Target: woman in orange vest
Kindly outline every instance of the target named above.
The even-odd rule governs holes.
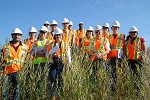
[[[142,60],[143,60],[142,58],[146,56],[147,49],[146,46],[145,40],[142,38],[137,36],[138,34],[138,29],[134,26],[132,26],[129,31],[130,38],[126,41],[126,55],[129,61],[130,68],[132,73],[138,76],[139,76],[138,69],[137,71],[137,66],[135,65],[139,65],[140,68],[142,65]]]
[[[15,28],[12,32],[12,41],[11,41],[3,46],[2,53],[3,53],[3,57],[5,65],[4,74],[7,74],[7,78],[8,76],[6,83],[4,83],[4,86],[6,90],[3,93],[3,98],[1,99],[5,100],[9,100],[10,98],[14,100],[20,100],[20,96],[18,82],[17,78],[18,76],[18,71],[20,71],[23,66],[26,55],[28,50],[27,51],[27,46],[21,42],[22,32],[19,28]],[[13,92],[11,93],[9,93],[10,88]]]
[[[59,88],[61,92],[62,90],[63,86],[62,88],[63,82],[62,75],[64,64],[69,63],[71,63],[69,51],[68,53],[69,49],[70,51],[69,47],[69,43],[68,45],[67,41],[63,41],[63,31],[59,28],[58,28],[54,31],[53,36],[54,34],[54,41],[49,43],[51,44],[48,45],[48,47],[49,55],[51,55],[53,60],[53,63],[51,63],[50,68],[49,74],[48,77],[49,82],[50,80],[49,85],[51,90],[51,94],[53,98],[53,100],[55,100],[56,96],[56,89],[58,86],[58,90]],[[58,83],[57,81],[58,79]]]
[[[90,44],[93,38],[94,32],[93,34],[93,29],[90,25],[86,31],[86,35],[83,39],[81,45],[81,50],[82,50],[86,53],[90,54],[90,47],[91,45]]]
[[[102,27],[99,25],[98,24],[95,28],[95,36],[96,34],[95,39],[94,37],[90,44],[94,47],[91,47],[90,54],[90,60],[93,61],[93,72],[94,78],[96,81],[97,77],[97,73],[98,67],[105,67],[103,68],[106,69],[106,65],[107,55],[108,54],[110,50],[110,46],[109,42],[107,38],[102,37]],[[99,66],[98,65],[99,62]]]
[[[32,27],[29,29],[29,35],[30,37],[29,38],[24,40],[24,45],[25,43],[28,47],[28,49],[29,51],[27,52],[30,52],[33,45],[36,40],[36,35],[37,31],[36,28]]]
[[[116,84],[117,72],[116,66],[116,62],[119,61],[121,64],[121,58],[123,58],[124,54],[124,48],[125,40],[125,36],[124,34],[120,34],[118,31],[120,27],[120,23],[118,21],[114,21],[112,24],[112,27],[111,28],[113,32],[114,33],[110,34],[108,40],[109,38],[110,46],[111,50],[110,51],[108,54],[108,58],[110,59],[111,70],[112,80],[114,85],[113,86]]]

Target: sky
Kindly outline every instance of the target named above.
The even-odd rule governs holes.
[[[128,35],[129,30],[131,26],[135,26],[137,27],[139,31],[138,36],[140,36],[144,38],[146,42],[148,47],[150,47],[150,10],[149,12],[150,6],[150,1],[148,0],[142,1],[144,0],[0,0],[0,48],[7,40],[11,40],[11,33],[13,29],[17,27],[21,29],[23,33],[23,35],[22,40],[26,38],[28,38],[28,32],[29,28],[33,26],[38,30],[39,30],[46,20],[50,22],[55,19],[58,23],[58,27],[62,28],[62,24],[63,18],[67,18],[73,22],[73,27],[74,29],[78,29],[78,25],[81,20],[84,24],[84,26],[85,30],[88,26],[92,26],[93,28],[98,24],[102,26],[103,24],[107,22],[111,25],[116,20],[120,22],[120,27],[119,32]],[[112,32],[111,30],[110,28],[110,32]]]

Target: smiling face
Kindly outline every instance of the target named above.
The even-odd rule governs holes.
[[[118,32],[119,27],[113,26],[112,27],[113,34],[119,33]]]
[[[87,30],[86,35],[88,38],[92,37],[93,33],[93,31]]]
[[[52,31],[56,31],[54,30],[58,27],[57,26],[56,24],[52,24],[51,27]]]
[[[36,36],[36,32],[30,32],[29,34],[30,38],[35,38]]]
[[[108,27],[103,27],[103,33],[108,33],[109,29]]]
[[[12,33],[12,38],[14,42],[20,42],[21,40],[22,34],[18,33],[14,33],[13,35]]]
[[[95,34],[97,39],[101,37],[102,33],[102,30],[95,30]]]
[[[68,29],[69,23],[62,23],[62,25],[64,29]]]
[[[63,40],[63,38],[62,34],[56,34],[54,37],[54,38],[58,44],[59,43]]]
[[[131,37],[132,38],[138,37],[137,36],[137,32],[129,32],[129,33]]]
[[[46,39],[47,33],[48,32],[40,31],[40,39]]]

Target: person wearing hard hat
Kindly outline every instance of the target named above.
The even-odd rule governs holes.
[[[138,29],[134,26],[133,26],[129,29],[129,33],[130,37],[126,42],[126,47],[125,49],[127,58],[129,62],[129,67],[130,65],[131,72],[133,72],[133,74],[139,77],[140,75],[137,69],[137,65],[139,65],[139,67],[141,67],[143,62],[143,58],[147,57],[146,56],[147,51],[146,44],[145,40],[141,37],[138,37]]]
[[[124,53],[124,48],[125,40],[125,36],[124,34],[120,34],[118,30],[119,30],[120,26],[120,23],[118,21],[114,21],[112,24],[111,30],[112,28],[112,34],[110,34],[108,40],[109,38],[110,46],[111,50],[110,51],[108,54],[108,58],[110,59],[110,62],[112,74],[112,81],[113,85],[112,85],[113,87],[116,83],[117,73],[116,65],[117,65],[116,63],[118,60],[120,65],[121,61],[122,57],[123,59]]]
[[[58,28],[54,31],[53,35],[54,37],[54,41],[52,41],[48,46],[49,55],[50,54],[52,56],[53,62],[52,64],[51,62],[50,69],[48,77],[50,89],[53,89],[51,90],[51,94],[53,98],[53,100],[57,99],[56,98],[56,85],[58,84],[58,90],[59,88],[61,92],[62,90],[63,86],[62,88],[63,82],[62,75],[64,64],[69,63],[71,63],[70,56],[69,52],[67,52],[71,49],[69,49],[69,45],[66,40],[65,42],[63,39],[63,31],[59,28]],[[57,82],[58,79],[58,83]]]
[[[53,37],[53,33],[55,30],[56,28],[57,30],[58,22],[57,24],[56,20],[52,20],[52,22],[50,24],[51,29],[48,39],[52,41],[54,40]]]
[[[4,85],[5,88],[6,86],[6,90],[2,92],[4,93],[3,94],[2,99],[5,100],[6,100],[10,99],[10,95],[11,94],[12,95],[11,99],[15,100],[20,100],[20,96],[18,83],[17,76],[18,78],[18,73],[21,69],[23,66],[25,58],[27,54],[27,45],[25,45],[25,44],[21,42],[22,35],[22,31],[18,28],[16,28],[12,31],[11,36],[12,34],[12,40],[4,45],[2,51],[4,62],[5,66],[3,74],[7,74],[7,79],[8,79]],[[8,92],[11,91],[13,92],[10,93]]]
[[[50,28],[49,30],[50,26],[50,23],[48,21],[44,21],[46,22],[42,25],[45,26],[47,29],[47,37],[46,38],[48,39],[50,35]]]
[[[99,69],[98,62],[99,64],[99,65],[104,67],[105,71],[106,69],[107,65],[106,67],[107,54],[109,53],[110,49],[110,45],[108,39],[103,37],[102,34],[103,33],[102,28],[100,25],[96,25],[95,28],[95,36],[96,34],[95,39],[94,37],[92,42],[91,40],[91,45],[90,49],[91,47],[90,52],[90,56],[89,56],[91,61],[93,61],[92,65],[93,67],[93,74],[91,75],[94,75],[94,79],[95,81],[98,77],[97,76],[98,67]]]
[[[40,67],[43,68],[44,68],[45,65],[47,61],[46,52],[47,54],[47,45],[48,45],[50,41],[47,39],[46,40],[47,32],[47,28],[44,26],[43,25],[39,31],[40,37],[36,42],[35,40],[35,43],[33,45],[33,49],[32,47],[30,54],[31,52],[31,57],[33,58],[32,62],[34,65],[34,66],[36,70],[40,62]]]
[[[82,45],[81,49],[85,52],[89,54],[90,52],[90,44],[92,40],[94,35],[94,31],[92,27],[90,25],[86,30],[86,36],[84,37],[82,41]]]
[[[102,28],[103,28],[103,32],[102,36],[106,38],[108,38],[109,34],[110,36],[109,29],[109,24],[107,23],[105,23]]]
[[[80,22],[79,25],[79,29],[77,31],[77,35],[79,39],[79,49],[81,47],[81,43],[83,38],[85,37],[86,31],[84,28],[84,26],[83,22]]]
[[[70,46],[71,44],[72,34],[70,30],[68,28],[69,24],[69,20],[66,18],[64,18],[62,22],[63,29],[62,29],[64,34],[63,35],[63,40],[68,42]]]
[[[76,46],[80,43],[77,42],[79,42],[76,32],[77,31],[72,28],[73,26],[73,22],[71,21],[69,21],[69,25],[68,28],[71,32],[72,33],[71,46]]]
[[[24,40],[24,45],[25,43],[28,47],[29,52],[28,50],[29,53],[30,51],[32,47],[32,46],[36,40],[36,35],[37,31],[35,27],[32,27],[30,28],[28,34],[29,32],[29,38]]]

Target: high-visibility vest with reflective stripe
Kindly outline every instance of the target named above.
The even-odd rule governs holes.
[[[35,38],[33,42],[32,43],[30,38],[29,38],[24,40],[24,44],[26,44],[28,48],[28,51],[29,53],[34,43],[35,40],[36,42],[36,40]]]
[[[109,39],[111,49],[109,53],[108,54],[108,58],[117,57],[118,57],[118,50],[123,48],[124,42],[125,41],[124,38],[125,37],[124,34],[117,34],[116,38],[114,38],[113,34],[110,34]]]
[[[141,42],[141,38],[139,37],[137,37],[131,45],[131,39],[127,41],[126,46],[126,50],[127,58],[131,60],[137,60],[142,58],[142,53],[141,49],[142,51]]]
[[[102,37],[109,39],[109,37],[111,33],[104,34],[103,32]]]
[[[77,30],[78,39],[79,38],[84,38],[86,34],[86,30],[84,29],[80,30]]]
[[[65,61],[67,61],[68,57],[67,54],[69,46],[67,42],[62,41],[61,43],[61,47],[59,49],[57,53],[56,51],[56,55],[59,59],[60,58]],[[53,48],[55,47],[55,41],[52,42],[51,41],[48,47],[48,51],[49,51]]]
[[[93,47],[93,54],[100,54],[100,53],[104,53],[106,51],[106,44],[108,41],[107,38],[103,38],[102,36],[100,40],[98,40],[96,38],[94,40],[93,43],[90,44],[93,45],[94,47]],[[97,58],[94,57],[93,55],[90,56],[90,60],[97,60]],[[107,59],[107,55],[103,55],[103,58],[105,60]],[[92,42],[92,41],[91,41]],[[94,45],[93,45],[94,44]]]
[[[91,50],[90,46],[90,42],[91,43],[93,37],[92,37],[89,39],[88,40],[85,36],[85,38],[83,38],[82,45],[82,50],[88,53],[90,53],[90,48]]]
[[[19,46],[16,52],[16,50],[15,50],[12,43],[7,43],[9,44],[4,45],[3,49],[4,53],[4,59],[6,63],[5,64],[5,69],[4,73],[6,74],[10,74],[16,72],[18,72],[23,66],[24,60],[26,56],[27,52],[27,46],[26,45],[22,43],[23,44]]]
[[[51,30],[51,32],[49,34],[48,38],[50,41],[54,41],[53,35]]]
[[[72,37],[72,32],[68,29],[63,29],[64,34],[63,35],[63,40],[64,42],[68,42],[69,44],[70,45],[71,45]]]
[[[47,53],[47,48],[50,41],[47,39],[43,39],[45,40],[37,40],[34,45],[34,48],[36,48],[35,51],[36,49],[35,54],[36,52],[37,51],[41,51],[45,52],[45,54]],[[32,64],[46,63],[47,62],[47,58],[46,55],[40,55],[38,55],[40,56],[36,55],[32,62],[34,63]]]

